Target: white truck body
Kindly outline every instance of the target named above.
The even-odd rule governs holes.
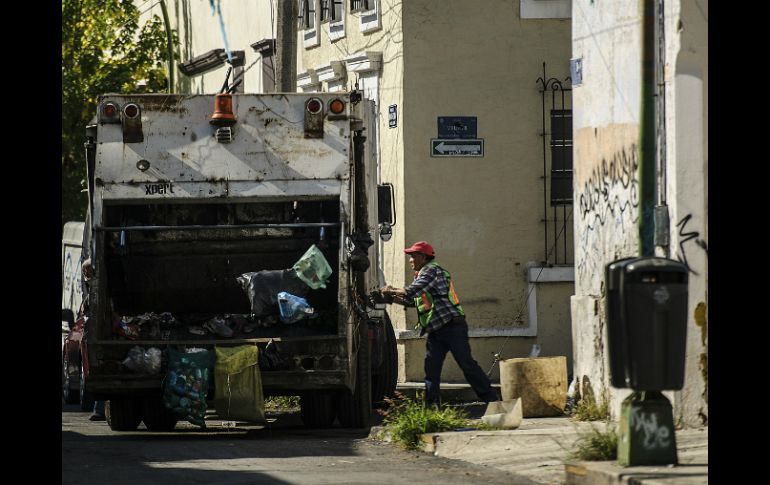
[[[231,107],[236,120],[226,137],[210,122],[215,106],[215,95],[101,95],[89,158],[90,214],[90,243],[94,272],[90,298],[91,316],[86,332],[86,387],[98,397],[112,399],[149,395],[159,392],[162,376],[134,375],[118,365],[132,346],[187,347],[277,342],[293,363],[290,370],[262,373],[266,393],[293,394],[331,389],[350,393],[356,389],[356,357],[362,319],[353,302],[378,286],[378,243],[368,248],[369,270],[353,274],[345,250],[354,231],[378,234],[376,148],[364,139],[375,132],[373,102],[351,98],[351,93],[233,94]],[[184,306],[214,313],[237,313],[247,307],[247,296],[233,280],[241,272],[288,268],[316,240],[323,237],[322,226],[327,232],[328,258],[333,270],[333,282],[322,304],[339,307],[336,328],[321,333],[291,334],[285,327],[266,328],[254,335],[225,339],[210,335],[205,338],[144,338],[130,340],[114,334],[114,315],[183,310]],[[320,116],[311,117],[306,105],[312,97],[324,105]],[[331,113],[329,104],[336,99],[344,104],[344,112]],[[128,105],[138,106],[139,115],[129,121],[125,113]],[[116,106],[119,117],[105,116],[106,104]],[[370,308],[369,318],[384,318],[384,311]]]

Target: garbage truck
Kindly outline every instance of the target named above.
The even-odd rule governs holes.
[[[134,430],[143,422],[149,431],[171,431],[180,419],[163,406],[162,395],[169,353],[247,345],[257,346],[263,395],[300,396],[301,418],[307,427],[330,427],[337,419],[342,427],[366,427],[373,406],[396,389],[396,340],[384,306],[373,297],[383,281],[380,253],[395,221],[392,184],[378,184],[375,105],[355,92],[185,95],[167,94],[108,94],[98,97],[96,116],[86,129],[88,214],[84,230],[84,248],[91,260],[94,275],[88,285],[89,315],[82,340],[82,384],[93,398],[107,401],[107,420],[114,431]],[[296,264],[312,250],[332,270],[319,287],[306,286],[297,296]],[[282,320],[276,292],[292,293],[306,302],[306,318]],[[150,350],[163,357],[160,366],[129,366],[127,358]],[[279,275],[270,285],[247,284],[254,274]],[[210,378],[206,391],[209,401],[222,383]],[[254,298],[269,302],[255,311]]]

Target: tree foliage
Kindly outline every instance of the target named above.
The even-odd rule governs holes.
[[[140,12],[131,0],[62,0],[62,225],[69,220],[84,220],[88,197],[81,191],[86,187],[86,168],[84,144],[86,125],[95,117],[97,96],[108,93],[162,92],[167,90],[166,65],[167,60],[166,35],[163,22],[157,15],[139,26]]]

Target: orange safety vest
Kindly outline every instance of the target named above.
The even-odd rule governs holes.
[[[415,305],[418,313],[418,323],[416,329],[427,327],[432,320],[434,309],[434,300],[432,295],[428,292],[423,292],[414,298]],[[439,267],[442,271],[444,276],[447,281],[449,289],[447,296],[450,301],[457,310],[461,316],[464,316],[464,311],[455,292],[450,273],[446,270],[442,268],[435,262],[431,262],[424,265],[427,267]]]

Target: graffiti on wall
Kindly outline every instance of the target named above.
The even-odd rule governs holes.
[[[707,253],[707,244],[703,239],[699,238],[700,234],[696,231],[691,231],[686,227],[692,218],[692,214],[688,214],[677,223],[677,227],[679,231],[679,250],[677,253],[677,259],[688,267],[688,270],[694,275],[698,277],[699,273],[693,270],[688,263],[687,256],[687,246],[691,247],[694,244]]]
[[[639,166],[636,144],[631,144],[617,151],[610,158],[602,158],[601,162],[594,167],[589,178],[578,190],[579,227],[578,232],[580,242],[576,248],[576,267],[579,277],[595,283],[602,280],[604,264],[613,255],[606,255],[608,248],[618,247],[629,240],[636,244],[636,226],[639,216],[639,203],[637,171]],[[599,287],[594,284],[589,287]]]

